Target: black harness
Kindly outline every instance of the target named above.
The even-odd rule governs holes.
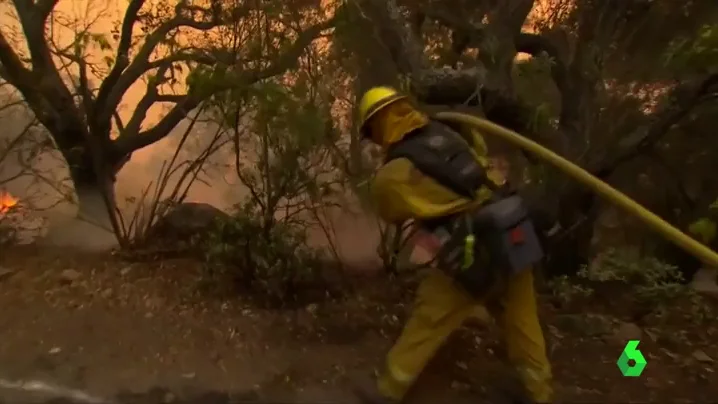
[[[443,186],[468,199],[474,199],[478,189],[483,186],[488,186],[494,191],[499,190],[499,186],[489,179],[485,168],[473,155],[473,139],[465,137],[440,122],[431,122],[430,124],[409,134],[403,139],[389,148],[386,157],[386,162],[399,158],[407,158],[421,172],[437,181]]]
[[[461,131],[457,131],[440,121],[432,121],[429,125],[414,131],[388,149],[385,163],[398,158],[406,158],[421,172],[457,194],[473,201],[479,188],[485,186],[492,191],[492,198],[478,208],[457,214],[421,222],[421,226],[435,235],[443,245],[435,259],[438,266],[449,273],[473,295],[483,295],[504,276],[529,268],[544,256],[523,200],[507,186],[499,186],[488,177],[486,169],[472,152],[474,139]]]

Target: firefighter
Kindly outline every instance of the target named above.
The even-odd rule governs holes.
[[[451,333],[462,325],[465,320],[488,308],[502,329],[509,360],[520,383],[523,398],[528,402],[550,402],[552,394],[550,365],[547,358],[543,334],[539,323],[531,266],[508,277],[503,288],[496,288],[500,293],[471,293],[454,277],[438,265],[428,270],[418,288],[413,310],[400,336],[387,355],[385,365],[377,381],[356,384],[355,393],[365,403],[398,403],[402,401],[426,365]],[[467,130],[469,137],[465,145],[473,162],[486,169],[483,183],[473,188],[471,196],[464,196],[446,187],[437,176],[426,175],[432,168],[428,163],[450,161],[442,156],[439,160],[428,155],[420,165],[421,155],[412,156],[399,154],[386,159],[378,171],[372,184],[372,196],[382,219],[389,223],[399,223],[412,219],[419,224],[432,223],[476,209],[491,200],[502,175],[491,170],[487,162],[487,149],[480,134]],[[422,111],[405,95],[389,87],[375,87],[366,92],[360,102],[359,111],[360,129],[363,137],[380,146],[385,154],[391,154],[398,145],[422,134],[458,135],[457,128],[438,121]],[[465,171],[472,170],[453,167],[444,177],[448,181]],[[435,137],[429,142],[442,143],[441,137]]]

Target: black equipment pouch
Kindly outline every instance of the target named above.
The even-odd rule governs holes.
[[[472,211],[460,214],[448,219],[445,224],[437,226],[431,231],[444,242],[436,258],[437,266],[448,273],[470,293],[475,296],[483,296],[495,285],[502,283],[504,279],[530,268],[543,258],[543,250],[533,224],[529,218],[528,211],[520,196],[513,195],[495,200]]]
[[[422,226],[436,236],[443,246],[435,258],[437,266],[449,274],[471,294],[478,297],[483,295],[504,278],[529,268],[543,258],[543,251],[533,224],[529,218],[528,210],[520,196],[499,187],[487,177],[485,169],[475,158],[471,150],[470,139],[466,139],[442,123],[433,122],[426,127],[421,128],[390,148],[387,154],[386,162],[398,158],[408,158],[416,168],[442,185],[467,199],[475,199],[476,191],[482,186],[488,186],[494,193],[494,197],[482,206],[456,215],[423,221]]]

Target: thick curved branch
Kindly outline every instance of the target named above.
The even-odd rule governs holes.
[[[43,14],[44,10],[37,7],[32,1],[22,0],[12,0],[17,13],[25,36],[26,42],[31,58],[33,71],[43,74],[49,74],[53,71],[57,74],[52,58],[52,54],[45,38],[45,23],[48,14]]]
[[[433,105],[465,105],[482,106],[487,117],[499,123],[517,130],[525,130],[528,126],[531,110],[510,94],[503,90],[500,84],[493,83],[487,78],[489,71],[480,64],[476,67],[465,69],[453,69],[448,67],[432,68],[425,57],[419,42],[401,14],[395,1],[365,0],[360,3],[363,18],[371,22],[371,26],[375,27],[380,42],[388,49],[392,59],[401,74],[408,78],[412,94],[422,103]],[[472,46],[480,46],[484,38],[484,27],[477,27],[471,24],[461,24],[448,13],[441,13],[434,10],[426,10],[426,17],[441,20],[447,23],[459,25],[458,29],[466,29]],[[515,20],[521,18],[516,16],[519,11],[523,13],[526,7],[501,9],[507,14],[506,19]],[[490,105],[484,104],[484,100],[491,100]]]
[[[562,95],[565,94],[568,87],[568,75],[566,61],[560,54],[557,47],[553,45],[550,40],[540,35],[521,32],[515,37],[516,48],[518,52],[528,54],[532,56],[537,57],[544,53],[551,59],[551,71],[552,77],[557,88]]]
[[[396,0],[362,0],[359,5],[365,19],[370,20],[383,44],[401,73],[408,75],[414,75],[429,67],[428,61],[423,52],[421,41],[408,26]]]
[[[81,125],[80,112],[76,106],[72,93],[65,85],[60,73],[54,63],[49,44],[45,37],[45,17],[43,13],[50,4],[43,4],[46,8],[40,10],[32,1],[13,0],[31,57],[31,70],[25,67],[4,36],[0,32],[0,61],[3,65],[3,72],[9,81],[18,88],[39,120],[51,131],[63,131],[70,127]]]
[[[38,0],[36,3],[36,7],[38,14],[39,12],[40,17],[43,21],[43,25],[59,1],[60,0]]]
[[[115,64],[110,72],[103,82],[101,86],[97,97],[100,103],[104,105],[105,101],[116,84],[125,68],[129,65],[129,51],[132,44],[132,38],[134,26],[138,19],[138,14],[146,0],[131,0],[125,13],[120,34],[120,39],[115,59]]]
[[[607,178],[619,167],[623,164],[650,151],[672,128],[691,113],[697,107],[707,101],[714,99],[718,91],[718,74],[712,74],[697,82],[692,82],[679,86],[673,90],[667,106],[652,117],[652,123],[627,137],[625,141],[619,143],[617,152],[594,166],[593,172],[600,178]]]
[[[467,46],[477,48],[484,38],[485,31],[485,26],[481,24],[479,25],[473,24],[463,19],[457,17],[452,13],[444,9],[432,8],[425,11],[425,15],[429,18],[440,23],[454,32],[466,38]]]
[[[194,62],[198,64],[209,66],[217,64],[217,59],[209,55],[201,53],[200,51],[190,52],[187,50],[183,50],[169,56],[159,59],[153,61],[148,63],[146,71],[149,71],[155,69],[160,69],[166,66],[169,66],[175,63],[186,62]]]
[[[98,107],[102,109],[102,114],[101,121],[105,121],[109,118],[108,114],[118,106],[122,98],[128,89],[144,74],[152,68],[149,59],[151,55],[162,40],[164,40],[172,30],[182,27],[190,27],[198,30],[207,31],[217,26],[214,22],[199,22],[186,19],[182,17],[177,17],[164,24],[148,36],[144,43],[133,60],[123,72],[112,87],[108,87],[108,96],[100,101],[98,96]],[[105,81],[101,87],[105,87]]]
[[[22,91],[22,88],[28,86],[32,83],[32,73],[28,68],[24,66],[20,58],[9,43],[4,34],[0,30],[0,76],[5,80]]]
[[[114,121],[120,133],[124,132],[125,128],[125,125],[122,119],[117,111],[116,110],[113,114]]]
[[[54,130],[61,127],[63,121],[61,118],[62,114],[58,110],[57,105],[53,105],[49,100],[59,103],[62,99],[62,93],[57,97],[48,97],[46,93],[38,90],[38,81],[35,74],[23,64],[20,58],[0,30],[0,76],[20,91],[23,97],[40,121],[50,130]],[[63,86],[64,91],[69,94],[69,91]],[[70,100],[73,97],[69,95]],[[73,104],[70,108],[74,108]]]
[[[149,80],[145,95],[141,98],[123,132],[119,136],[130,136],[139,133],[141,126],[145,119],[149,109],[155,103],[160,101],[159,87],[168,80],[167,73],[173,65],[170,63],[166,63],[159,68],[153,78]],[[185,96],[178,96],[174,102],[179,103],[184,102]]]

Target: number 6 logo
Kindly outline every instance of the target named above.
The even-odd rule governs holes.
[[[637,377],[641,375],[647,363],[642,353],[637,348],[640,341],[638,340],[630,340],[626,345],[622,353],[617,362],[617,366],[625,377]]]

